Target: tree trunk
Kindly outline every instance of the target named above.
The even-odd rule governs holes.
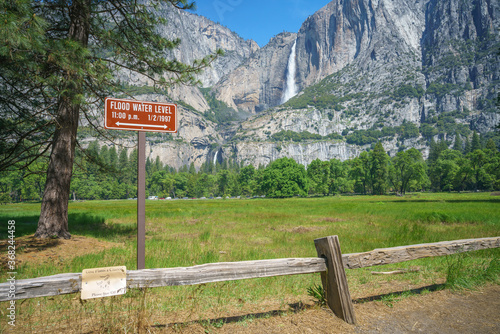
[[[80,108],[80,104],[73,103],[75,95],[82,93],[81,79],[76,74],[68,72],[64,77],[67,83],[63,94],[59,97],[56,121],[56,129],[54,134],[45,187],[38,226],[35,236],[39,238],[60,237],[67,239],[71,237],[68,228],[68,204],[70,192],[70,187],[74,158]],[[78,42],[85,48],[88,44],[90,19],[90,0],[74,0],[71,5],[70,12],[71,21],[68,32],[68,38]]]
[[[71,237],[68,231],[68,203],[70,191],[70,185],[73,165],[79,114],[79,106],[71,106],[69,99],[63,99],[60,104],[58,112],[58,127],[55,131],[47,174],[46,184],[41,207],[41,212],[35,236],[41,238],[55,237],[55,236],[67,239]]]

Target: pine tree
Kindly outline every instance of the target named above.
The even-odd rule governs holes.
[[[496,145],[493,139],[491,137],[487,142],[485,148],[492,151],[493,152],[497,152],[498,150]]]
[[[114,171],[116,171],[117,166],[118,162],[118,156],[117,151],[115,146],[113,145],[109,150],[109,164],[110,168]]]
[[[196,169],[193,162],[192,161],[189,167],[189,174],[194,174],[192,175],[196,174]]]
[[[435,143],[433,139],[432,138],[430,145],[430,149],[428,158],[427,162],[430,166],[431,165],[439,158],[439,156],[443,150],[447,149],[448,147],[445,141],[441,139],[438,143]]]
[[[463,144],[461,138],[459,134],[456,134],[455,137],[455,141],[453,147],[454,150],[462,152],[463,148]]]
[[[471,152],[471,145],[470,141],[466,138],[464,147],[463,152],[464,156],[465,155]]]
[[[481,145],[480,138],[476,131],[474,131],[473,134],[471,144],[471,152],[475,152],[474,151],[482,148]]]
[[[186,65],[174,59],[166,59],[165,52],[179,46],[180,40],[168,40],[160,36],[158,27],[166,23],[159,10],[188,9],[194,5],[186,0],[151,0],[147,1],[121,0],[98,1],[88,0],[61,1],[57,0],[32,1],[24,0],[0,0],[0,110],[3,114],[0,129],[0,171],[10,168],[22,168],[28,166],[48,153],[49,165],[36,236],[41,238],[54,237],[70,238],[68,227],[68,203],[77,139],[78,124],[82,112],[87,120],[93,120],[90,110],[98,109],[106,96],[112,96],[122,86],[116,74],[123,69],[141,74],[161,89],[177,83],[196,84],[195,75],[210,63],[220,52]],[[89,123],[99,131],[99,125]]]
[[[120,152],[119,156],[118,165],[119,170],[123,173],[126,169],[128,165],[128,158],[127,151],[124,147]]]

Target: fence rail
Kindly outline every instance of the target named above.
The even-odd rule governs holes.
[[[337,236],[315,239],[318,258],[292,258],[233,262],[213,263],[187,267],[156,269],[127,270],[127,288],[133,288],[190,285],[215,282],[298,274],[322,273],[323,285],[334,284],[329,289],[325,287],[328,299],[332,300],[343,294],[343,303],[347,303],[339,311],[330,306],[338,316],[350,323],[355,323],[354,316],[351,318],[337,314],[351,303],[348,290],[344,269],[351,269],[403,262],[416,259],[454,254],[458,253],[493,248],[500,248],[500,237],[469,239],[377,249],[367,252],[347,254],[341,254]],[[0,301],[31,298],[76,293],[81,290],[81,273],[68,273],[15,281],[15,298],[8,298],[11,283],[0,283]]]

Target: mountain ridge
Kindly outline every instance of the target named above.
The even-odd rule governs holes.
[[[500,122],[494,103],[500,84],[500,39],[497,33],[500,25],[500,4],[489,0],[457,1],[417,0],[333,0],[304,21],[298,33],[280,33],[262,48],[203,17],[188,13],[165,10],[169,25],[163,33],[182,39],[181,47],[173,55],[186,62],[202,57],[218,48],[223,48],[227,53],[199,78],[211,96],[228,110],[255,115],[244,121],[236,119],[218,124],[213,124],[194,138],[184,132],[174,136],[183,145],[169,145],[169,151],[162,150],[160,157],[163,163],[179,168],[179,162],[167,156],[177,157],[186,147],[203,146],[204,150],[189,159],[182,159],[183,164],[195,161],[198,168],[204,161],[212,161],[216,152],[221,152],[218,158],[230,158],[242,164],[266,164],[282,156],[295,157],[305,165],[317,158],[324,160],[333,158],[348,159],[369,148],[376,141],[382,141],[385,149],[391,154],[408,147],[415,147],[427,154],[430,140],[446,140],[450,146],[457,135],[466,140],[475,131],[492,136],[493,127]],[[195,87],[181,87],[168,92],[173,100],[183,100],[198,111],[199,124],[208,124],[208,113],[221,112],[210,105],[210,100]],[[298,95],[280,106],[285,84],[290,51],[295,41]],[[281,131],[315,134],[322,138],[299,142],[275,140]]]

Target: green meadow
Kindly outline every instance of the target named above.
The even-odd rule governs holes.
[[[439,194],[419,193],[402,196],[344,196],[309,198],[267,199],[146,201],[146,268],[186,267],[205,263],[295,257],[316,257],[314,239],[338,234],[343,254],[394,246],[472,238],[500,236],[500,198],[486,193]],[[267,303],[279,305],[301,301],[307,298],[307,289],[320,283],[320,274],[312,274],[247,280],[183,287],[169,287],[149,289],[147,302],[149,312],[188,312],[191,318],[216,316],[230,310],[244,309],[250,305],[254,308]],[[81,271],[87,268],[124,265],[129,269],[136,269],[136,201],[130,200],[73,202],[69,206],[69,229],[73,236],[86,236],[116,243],[116,247],[95,253],[76,257],[71,260],[36,265],[19,264],[17,279]],[[356,299],[369,296],[387,282],[396,281],[409,287],[432,285],[451,278],[455,268],[455,278],[462,286],[471,287],[485,280],[499,282],[499,248],[446,257],[423,259],[398,264],[346,271],[352,296]],[[16,220],[16,237],[35,234],[40,203],[0,205],[0,215],[4,225],[0,239],[7,239],[7,220]],[[387,271],[396,268],[419,268],[417,272],[392,276],[371,276],[371,270]],[[126,296],[113,298],[130,298],[139,292],[129,291]],[[70,300],[75,296],[57,296],[56,300]],[[2,282],[6,281],[6,271],[3,267],[0,276]]]

